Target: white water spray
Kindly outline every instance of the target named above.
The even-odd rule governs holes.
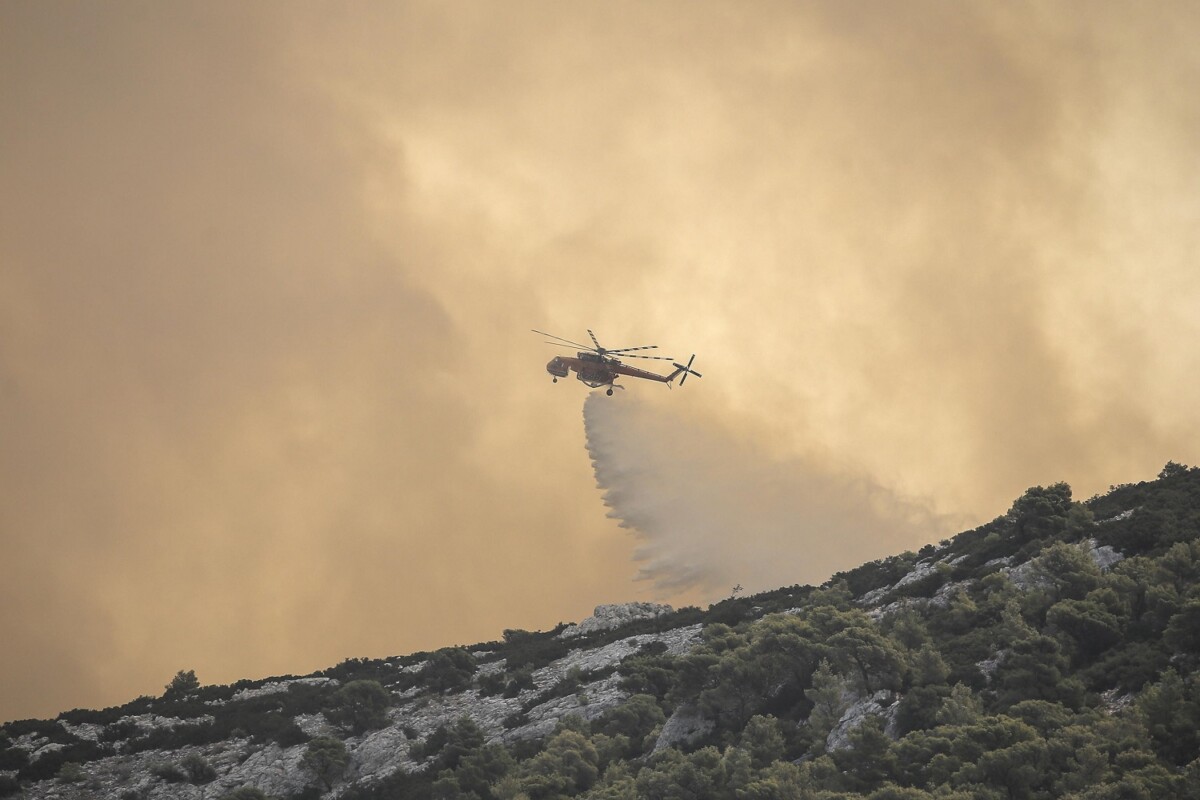
[[[609,515],[633,531],[641,543],[634,556],[643,564],[639,578],[650,580],[666,596],[691,588],[719,594],[737,583],[752,591],[800,583],[821,583],[836,571],[935,541],[947,532],[950,523],[917,504],[905,501],[870,479],[839,472],[812,458],[773,459],[726,428],[673,414],[627,397],[606,397],[593,392],[583,404],[588,448]]]

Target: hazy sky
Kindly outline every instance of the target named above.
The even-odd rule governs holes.
[[[817,486],[869,486],[934,518],[973,525],[998,515],[1027,487],[1066,479],[1080,498],[1156,474],[1165,461],[1200,462],[1200,6],[1195,3],[823,2],[186,3],[0,0],[0,720],[157,695],[177,669],[195,669],[204,683],[315,670],[352,656],[381,656],[497,638],[505,627],[544,628],[586,616],[596,603],[641,599],[707,603],[729,590],[698,587],[682,594],[638,578],[637,537],[608,517],[585,446],[582,385],[550,381],[543,364],[555,354],[529,327],[580,340],[591,327],[609,347],[658,344],[705,374],[678,390],[632,384],[621,401],[708,425],[747,467],[730,485],[778,465],[801,465]],[[894,537],[815,556],[793,583],[912,546],[917,533],[902,524]],[[822,510],[794,530],[801,549],[835,523]],[[746,586],[770,579],[746,561]]]

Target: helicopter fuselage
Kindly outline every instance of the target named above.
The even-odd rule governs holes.
[[[671,374],[666,376],[622,364],[617,358],[605,357],[593,353],[579,352],[575,358],[559,356],[547,363],[546,368],[548,373],[556,378],[567,377],[570,371],[574,371],[578,380],[590,387],[612,386],[618,376],[626,376],[666,383],[671,382],[681,370],[677,370]]]

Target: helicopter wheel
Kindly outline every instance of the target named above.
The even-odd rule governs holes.
[[[606,393],[608,396],[612,396],[613,394],[614,393],[612,388],[609,388],[606,392]]]
[[[556,378],[552,378],[552,383],[557,383],[557,378],[555,377]]]

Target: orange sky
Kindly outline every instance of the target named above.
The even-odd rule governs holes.
[[[695,351],[703,379],[670,393],[658,385],[631,385],[625,397],[717,426],[761,463],[803,463],[820,475],[850,475],[965,526],[993,518],[1028,486],[1067,479],[1080,497],[1153,476],[1166,461],[1200,462],[1200,101],[1200,7],[1193,3],[578,3],[13,2],[0,6],[0,720],[157,695],[177,669],[194,669],[206,684],[322,668],[351,656],[380,656],[495,638],[507,627],[544,628],[586,616],[595,603],[642,599],[707,603],[711,592],[672,596],[636,578],[635,538],[607,516],[583,443],[583,387],[544,374],[552,351],[529,327],[579,340],[590,326],[609,347],[656,344],[683,358]],[[794,581],[819,581],[845,564],[835,555],[805,563]],[[910,532],[870,543],[882,555],[918,544]],[[822,531],[797,529],[797,548]]]

